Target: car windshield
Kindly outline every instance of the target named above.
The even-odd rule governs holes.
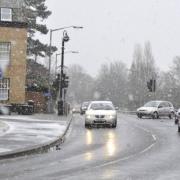
[[[90,109],[93,110],[114,110],[114,108],[112,104],[108,103],[93,103],[92,105],[91,103]]]
[[[159,104],[159,102],[155,101],[151,101],[147,103],[143,106],[146,107],[157,107]]]

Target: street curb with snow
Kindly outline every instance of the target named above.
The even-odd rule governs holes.
[[[64,142],[65,136],[69,128],[73,118],[73,115],[71,115],[68,120],[66,127],[62,135],[58,136],[60,137],[55,138],[52,140],[45,143],[37,144],[39,145],[34,145],[29,147],[23,148],[17,150],[6,152],[4,152],[0,153],[0,160],[5,159],[17,157],[26,155],[31,154],[42,151],[44,151],[50,148],[51,147],[55,146],[57,144],[62,144],[60,143]],[[8,127],[5,129],[8,130]]]

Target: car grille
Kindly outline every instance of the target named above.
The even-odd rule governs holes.
[[[104,118],[106,116],[104,115],[95,115],[96,118]]]
[[[94,123],[97,124],[102,124],[106,123],[106,121],[98,120],[94,120]]]

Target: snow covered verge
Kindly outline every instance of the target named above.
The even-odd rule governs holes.
[[[0,159],[7,158],[15,156],[24,155],[24,152],[27,153],[35,151],[42,149],[45,149],[56,143],[58,141],[63,139],[69,127],[70,123],[72,119],[72,116],[59,118],[59,116],[54,116],[54,118],[50,116],[42,115],[41,117],[33,116],[1,116],[0,119],[0,130],[2,126],[3,127],[7,127],[7,131],[2,131],[2,135],[0,137]]]
[[[4,135],[4,133],[6,133],[9,129],[9,125],[8,124],[3,122],[4,121],[0,121],[0,136]]]

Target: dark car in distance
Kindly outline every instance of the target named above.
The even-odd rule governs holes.
[[[81,115],[85,114],[86,111],[90,103],[90,101],[85,101],[87,102],[83,102],[80,108],[80,113]]]

